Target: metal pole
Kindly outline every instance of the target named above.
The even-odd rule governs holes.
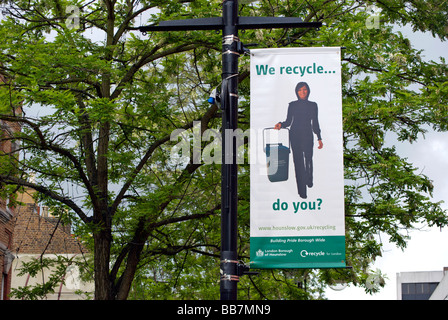
[[[238,60],[239,56],[238,49],[239,44],[237,23],[238,23],[238,0],[228,0],[223,2],[223,19],[222,74],[221,102],[222,112],[222,141],[223,145],[222,160],[222,190],[221,223],[221,261],[220,266],[221,270],[220,292],[221,300],[237,300],[238,267],[237,244],[237,175],[236,152],[236,142],[232,132],[237,128],[238,80]]]
[[[167,21],[163,21],[158,25],[143,26],[138,28],[141,32],[156,31],[214,30],[222,29],[222,80],[221,97],[222,119],[222,138],[223,150],[222,155],[221,230],[220,295],[222,300],[237,300],[237,284],[240,273],[244,273],[248,268],[238,263],[237,244],[237,178],[236,149],[237,145],[234,133],[237,128],[238,88],[238,60],[240,53],[244,51],[238,37],[238,27],[242,29],[275,28],[317,28],[321,26],[321,22],[303,22],[300,18],[292,17],[238,17],[238,0],[223,0],[222,11],[222,18],[217,17]]]

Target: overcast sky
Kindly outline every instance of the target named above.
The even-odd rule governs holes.
[[[397,299],[396,288],[396,273],[410,271],[442,271],[444,266],[448,267],[448,229],[431,228],[423,226],[423,230],[410,232],[411,238],[406,249],[402,251],[389,244],[387,238],[383,238],[384,248],[383,256],[378,258],[372,269],[380,269],[387,277],[386,287],[374,295],[366,294],[363,288],[348,287],[340,291],[328,289],[326,293],[327,298],[333,300],[339,299],[341,300],[380,299],[393,300]],[[448,209],[448,133],[431,131],[416,143],[410,144],[396,141],[392,135],[387,139],[387,144],[396,146],[399,154],[405,157],[426,175],[432,179],[435,187],[433,196],[435,201],[445,200],[444,208]],[[401,28],[402,33],[408,36],[415,48],[424,50],[425,59],[439,62],[440,55],[448,59],[448,42],[442,42],[428,34],[417,33],[413,34],[410,28]]]

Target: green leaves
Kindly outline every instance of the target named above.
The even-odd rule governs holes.
[[[170,133],[176,129],[191,129],[195,120],[202,121],[203,129],[220,129],[219,108],[206,102],[211,90],[219,86],[221,79],[221,34],[211,31],[172,32],[140,34],[134,27],[166,20],[221,16],[222,1],[177,1],[67,1],[63,2],[11,1],[5,4],[5,16],[0,25],[0,70],[7,81],[0,84],[0,120],[21,123],[21,131],[10,137],[2,136],[2,141],[20,141],[21,157],[12,158],[0,153],[2,194],[12,193],[30,172],[36,172],[35,187],[42,193],[41,199],[56,207],[73,210],[63,218],[73,221],[77,235],[90,242],[96,265],[96,281],[113,290],[100,298],[115,298],[130,288],[122,288],[122,283],[133,283],[129,298],[193,298],[216,299],[218,293],[220,230],[220,166],[190,163],[175,167],[169,158],[171,148]],[[448,129],[448,68],[445,61],[425,61],[411,41],[395,30],[396,25],[411,24],[415,30],[431,32],[440,39],[446,39],[447,3],[438,1],[321,1],[257,1],[240,3],[240,16],[296,16],[308,21],[323,21],[321,30],[286,29],[241,31],[239,37],[244,44],[257,42],[259,47],[313,46],[342,46],[345,195],[347,258],[352,270],[290,271],[272,270],[240,280],[240,297],[250,299],[298,299],[321,298],[325,285],[343,281],[369,288],[370,266],[381,253],[380,235],[384,234],[399,247],[406,247],[407,230],[422,222],[443,227],[448,223],[445,211],[430,198],[434,187],[430,180],[398,153],[389,138],[392,134],[399,141],[416,141],[429,128],[443,131]],[[249,248],[249,165],[239,165],[239,258],[247,263]],[[240,56],[239,125],[242,130],[249,129],[249,57]],[[69,4],[79,8],[79,28],[69,28],[66,21],[73,13],[65,10]],[[50,288],[41,288],[32,295],[39,296]],[[18,105],[23,107],[24,117],[16,112]],[[76,195],[66,189],[67,184],[77,190]]]

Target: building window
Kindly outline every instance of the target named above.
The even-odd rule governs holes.
[[[438,282],[423,282],[419,283],[402,283],[401,288],[402,286],[402,300],[428,300],[438,285]]]
[[[0,200],[0,214],[1,214],[6,218],[9,220],[13,217],[13,211],[10,207],[10,200],[11,199],[8,198]]]

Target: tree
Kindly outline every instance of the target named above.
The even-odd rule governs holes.
[[[219,259],[220,165],[193,161],[195,146],[190,147],[190,162],[173,161],[172,148],[178,141],[170,134],[177,129],[188,130],[190,140],[210,129],[220,130],[219,106],[205,102],[211,91],[219,85],[221,40],[218,33],[199,31],[140,34],[135,27],[164,20],[221,16],[221,1],[136,1],[132,0],[76,1],[3,1],[4,15],[1,25],[0,68],[10,81],[0,87],[1,120],[20,123],[23,130],[13,137],[2,137],[20,142],[21,158],[1,157],[0,179],[3,192],[22,186],[38,190],[39,200],[57,208],[63,218],[71,220],[77,234],[92,246],[96,299],[161,298],[216,298]],[[241,16],[299,16],[308,21],[323,21],[321,30],[249,30],[240,36],[246,42],[257,41],[261,47],[310,46],[343,46],[344,150],[346,189],[347,259],[352,270],[324,270],[270,271],[240,281],[240,296],[248,298],[318,298],[324,286],[340,279],[365,286],[370,264],[380,254],[381,243],[376,236],[379,232],[388,234],[398,246],[405,247],[406,235],[400,232],[421,221],[444,227],[448,221],[440,205],[429,198],[433,188],[429,178],[421,174],[392,148],[383,146],[385,132],[396,132],[401,140],[416,140],[426,124],[437,130],[446,130],[447,68],[445,62],[425,62],[404,36],[393,31],[392,24],[411,24],[417,30],[428,31],[445,40],[448,4],[435,1],[386,1],[240,1]],[[248,233],[249,169],[247,163],[239,166],[239,257],[248,260]],[[249,113],[248,59],[240,58],[240,127],[247,130]],[[374,4],[380,13],[379,27],[369,23],[373,15],[365,8]],[[23,103],[23,114],[14,114],[11,107]],[[203,139],[199,148],[203,153],[210,140]],[[35,173],[34,183],[28,179],[29,173]],[[195,134],[195,120],[201,124]]]

